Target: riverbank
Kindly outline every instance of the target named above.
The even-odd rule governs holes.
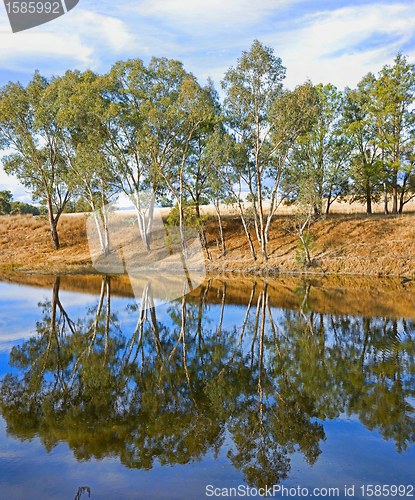
[[[334,213],[312,225],[311,234],[313,238],[312,265],[307,272],[311,274],[334,274],[415,277],[415,213],[407,213],[399,216],[376,214],[369,216],[362,214],[344,214]],[[85,225],[86,217],[82,214],[63,214],[58,225],[61,248],[57,251],[52,250],[48,221],[31,216],[0,216],[0,269],[4,271],[19,271],[43,274],[57,273],[66,274],[77,272],[94,273],[90,257]],[[226,214],[223,221],[226,249],[225,255],[221,255],[217,219],[212,215],[206,220],[208,245],[211,261],[206,261],[208,272],[212,274],[224,273],[267,274],[300,272],[295,258],[298,251],[298,237],[288,229],[286,214],[276,216],[272,223],[269,242],[269,261],[265,264],[261,264],[260,251],[253,227],[251,233],[258,256],[256,263],[252,260],[240,220],[235,214]]]

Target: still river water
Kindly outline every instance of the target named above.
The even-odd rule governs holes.
[[[254,280],[210,279],[183,299],[169,303],[146,309],[135,300],[128,279],[96,276],[7,276],[0,277],[0,498],[17,499],[101,499],[203,499],[237,491],[251,497],[264,487],[290,488],[328,496],[345,498],[345,489],[356,498],[368,498],[373,484],[373,497],[415,496],[410,485],[415,484],[415,287],[413,282],[348,280],[342,282],[310,281],[291,278],[269,281]]]

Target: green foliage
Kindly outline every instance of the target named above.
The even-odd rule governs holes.
[[[171,199],[167,196],[162,196],[159,200],[160,205],[163,207],[173,207],[173,203]]]
[[[10,213],[11,215],[20,214],[24,214],[41,215],[41,211],[42,210],[37,207],[30,204],[20,202],[16,201],[11,203],[11,209]]]
[[[199,229],[203,223],[209,216],[207,215],[203,216],[197,215],[197,208],[195,202],[187,203],[183,204],[184,225],[190,228]],[[168,217],[167,222],[168,226],[179,226],[180,222],[180,211],[177,203],[171,210]]]
[[[4,215],[11,214],[9,215],[23,214],[41,215],[42,209],[33,205],[17,201],[13,201],[13,196],[11,191],[0,191],[0,215]]]
[[[328,213],[331,203],[347,193],[347,183],[349,175],[347,161],[351,152],[351,145],[342,132],[341,125],[341,114],[343,106],[343,95],[332,84],[324,85],[320,84],[315,87],[317,94],[319,112],[317,118],[310,131],[298,137],[291,153],[289,161],[291,167],[286,171],[285,180],[285,188],[294,197],[298,196],[298,188],[301,183],[308,182],[313,188],[316,198],[326,202],[326,212]]]
[[[402,210],[404,199],[409,187],[408,182],[409,178],[413,173],[414,166],[411,158],[415,145],[413,130],[415,123],[415,116],[412,110],[412,106],[415,101],[415,64],[409,64],[403,54],[399,53],[395,58],[393,66],[386,65],[380,72],[374,84],[371,96],[370,107],[374,123],[376,124],[377,139],[382,152],[381,156],[384,180],[391,186],[393,206],[391,210],[395,213]],[[398,195],[402,198],[398,207]]]
[[[299,307],[282,310],[277,324],[272,317],[271,296],[266,284],[258,290],[254,283],[243,327],[213,328],[208,290],[202,286],[199,293],[174,302],[166,313],[157,318],[156,308],[141,312],[136,303],[126,310],[137,320],[136,331],[124,331],[111,298],[111,279],[103,276],[101,292],[96,304],[75,320],[70,317],[59,294],[58,276],[54,283],[51,300],[38,304],[41,309],[35,335],[10,350],[9,363],[13,371],[2,378],[0,385],[0,408],[10,436],[23,441],[38,438],[49,453],[58,443],[68,443],[77,461],[115,457],[127,468],[149,470],[158,465],[189,464],[220,452],[228,433],[231,439],[227,457],[249,485],[258,488],[284,480],[291,472],[290,458],[299,453],[310,467],[318,462],[325,439],[324,421],[344,414],[358,418],[363,425],[393,442],[398,452],[402,452],[415,442],[415,420],[411,396],[414,392],[413,361],[415,350],[415,324],[404,319],[404,333],[399,327],[399,320],[390,318],[324,315],[313,310],[312,285],[306,281],[296,288]],[[222,288],[223,317],[234,314],[235,305],[227,306],[228,297]],[[259,291],[258,308],[252,306],[255,293]],[[252,349],[243,347],[246,342],[252,343]]]
[[[298,246],[298,251],[297,249],[294,258],[297,265],[301,268],[307,267],[307,265],[309,262],[308,256],[311,254],[314,249],[314,245],[313,238],[308,231],[304,235],[303,239],[300,239]]]
[[[120,193],[129,196],[137,211],[142,237],[146,240],[146,227],[139,200],[142,192],[152,189],[163,206],[178,205],[179,226],[186,224],[179,216],[189,209],[184,206],[192,201],[196,216],[185,215],[194,227],[203,228],[200,206],[213,202],[218,216],[222,243],[223,237],[220,210],[221,203],[233,204],[240,215],[253,259],[256,253],[249,229],[253,225],[265,262],[271,221],[280,202],[294,203],[301,198],[300,187],[307,183],[314,192],[314,212],[329,211],[333,201],[365,202],[368,214],[381,197],[393,195],[393,211],[400,211],[415,195],[415,115],[412,109],[415,99],[415,67],[399,52],[392,66],[385,66],[376,77],[369,72],[355,88],[341,92],[332,85],[313,85],[309,80],[291,90],[282,88],[286,70],[272,49],[255,40],[248,51],[243,51],[236,64],[227,71],[221,83],[225,93],[222,107],[211,79],[203,86],[179,61],[153,57],[147,65],[140,58],[116,62],[105,75],[89,71],[68,71],[62,76],[47,79],[36,73],[26,86],[11,82],[0,89],[0,148],[8,153],[1,159],[6,173],[15,175],[31,192],[33,200],[48,210],[54,247],[58,249],[57,223],[62,212],[97,210],[115,200]],[[22,205],[14,205],[4,195],[0,197],[0,214],[23,213],[38,210]],[[253,207],[244,206],[246,190]],[[264,208],[264,200],[270,201],[268,214]]]
[[[276,129],[274,117],[275,112],[273,105],[282,92],[282,81],[285,77],[285,69],[280,58],[274,56],[273,49],[262,45],[258,40],[254,40],[249,52],[243,51],[236,67],[231,67],[226,73],[221,85],[226,93],[224,104],[224,115],[226,125],[238,139],[239,154],[245,156],[245,162],[234,171],[240,184],[245,183],[253,197],[257,196],[257,213],[259,228],[259,236],[261,245],[263,260],[267,261],[266,238],[265,232],[266,222],[264,217],[263,200],[264,183],[267,171],[272,163],[276,147],[270,139]],[[251,251],[255,257],[251,243]]]
[[[11,207],[12,195],[11,191],[0,191],[0,215],[3,215],[10,214],[12,206]]]

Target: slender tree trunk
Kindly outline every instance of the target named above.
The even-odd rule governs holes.
[[[108,255],[110,253],[109,236],[108,220],[107,213],[107,201],[105,197],[105,188],[104,186],[105,184],[101,176],[100,182],[101,184],[101,188],[102,216],[104,233],[105,245],[105,255]]]
[[[183,206],[183,193],[184,189],[183,180],[183,173],[188,149],[190,140],[193,134],[194,129],[193,126],[191,132],[188,137],[183,155],[181,167],[179,177],[180,187],[178,201],[179,215],[180,219],[179,220],[181,241],[184,260],[188,257],[188,252],[186,243],[185,234]]]
[[[57,229],[57,224],[56,219],[55,221],[51,222],[51,232],[53,244],[53,248],[54,250],[58,250],[60,248],[60,244]]]
[[[219,226],[220,235],[221,241],[222,250],[222,254],[223,256],[226,252],[225,243],[223,232],[223,229],[220,211],[219,205],[215,203],[215,208],[217,213]]]
[[[107,249],[105,238],[102,231],[102,224],[97,215],[96,210],[94,213],[94,218],[97,230],[99,241],[100,242],[101,254],[104,256],[108,255],[109,251],[108,247]]]
[[[104,231],[105,244],[106,254],[107,256],[110,252],[109,236],[108,219],[105,204],[102,208],[103,217]]]
[[[149,250],[151,250],[150,245],[151,245],[152,237],[152,232],[154,217],[155,196],[155,192],[153,190],[152,195],[148,209],[148,215],[146,227],[146,233]]]
[[[53,247],[54,250],[58,250],[60,246],[58,234],[57,229],[58,217],[56,218],[54,217],[53,210],[52,200],[50,196],[47,201],[48,209],[49,220],[50,224]]]
[[[254,222],[257,239],[258,242],[260,246],[262,245],[261,238],[260,223],[258,219],[257,213],[256,210],[256,205],[254,205]]]
[[[330,207],[332,202],[331,201],[331,188],[327,199],[326,214],[327,216],[329,213]]]
[[[372,214],[372,203],[371,194],[370,183],[369,179],[367,179],[366,184],[366,198],[367,214]]]
[[[366,200],[367,210],[367,214],[372,214],[372,209],[371,196],[369,191],[367,194]]]
[[[399,212],[399,214],[402,214],[403,210],[404,202],[404,192],[402,191],[400,195]]]
[[[247,237],[250,248],[251,254],[254,261],[256,261],[256,256],[252,240],[244,217],[243,210],[240,200],[238,198],[238,206],[242,223]]]
[[[180,233],[182,248],[184,258],[187,258],[188,256],[186,241],[185,236],[184,217],[182,203],[180,203],[179,210],[179,214],[180,220],[179,218]]]
[[[145,216],[142,211],[141,208],[136,207],[137,219],[141,237],[143,243],[145,247],[148,252],[150,251],[150,248],[147,235],[147,230],[145,220]]]
[[[387,214],[389,213],[388,208],[388,200],[387,193],[386,182],[384,182],[384,213]]]
[[[199,200],[200,196],[199,194],[196,198],[195,203],[195,208],[197,217],[199,220],[201,216],[200,209],[200,204]]]
[[[270,242],[269,241],[269,232],[271,220],[274,213],[274,207],[277,188],[277,186],[275,186],[272,192],[270,203],[269,211],[267,216],[264,234],[265,236],[266,243]]]
[[[404,200],[405,188],[409,178],[409,173],[405,171],[405,175],[403,180],[402,187],[400,195],[399,212],[399,214],[402,214],[404,203],[405,205]]]
[[[257,116],[256,123],[257,128],[256,141],[256,166],[257,184],[258,200],[259,212],[260,234],[260,240],[263,262],[264,263],[268,261],[267,252],[267,247],[265,235],[265,229],[263,209],[262,190],[261,168],[259,162],[260,140],[259,115]]]
[[[392,194],[392,213],[395,214],[398,212],[398,195],[397,176],[397,171],[395,170],[393,175]]]
[[[254,195],[250,187],[250,192],[253,200],[252,203],[252,207],[254,218],[254,224],[258,243],[261,245],[261,236],[259,226],[260,222],[259,222],[257,205],[255,199]]]
[[[267,262],[268,258],[267,253],[267,248],[265,234],[265,228],[263,212],[263,205],[260,180],[260,175],[258,172],[258,178],[259,182],[258,187],[258,200],[259,210],[260,240],[263,262]]]
[[[203,248],[204,248],[206,252],[207,258],[209,261],[212,260],[211,257],[208,247],[208,245],[206,233],[204,226],[201,224],[200,224],[198,232],[199,236],[199,239]]]

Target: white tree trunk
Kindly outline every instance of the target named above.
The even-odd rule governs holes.
[[[108,251],[103,233],[102,232],[102,227],[101,222],[98,217],[96,211],[94,213],[94,218],[96,225],[99,241],[100,242],[101,254],[104,256],[108,255]]]

